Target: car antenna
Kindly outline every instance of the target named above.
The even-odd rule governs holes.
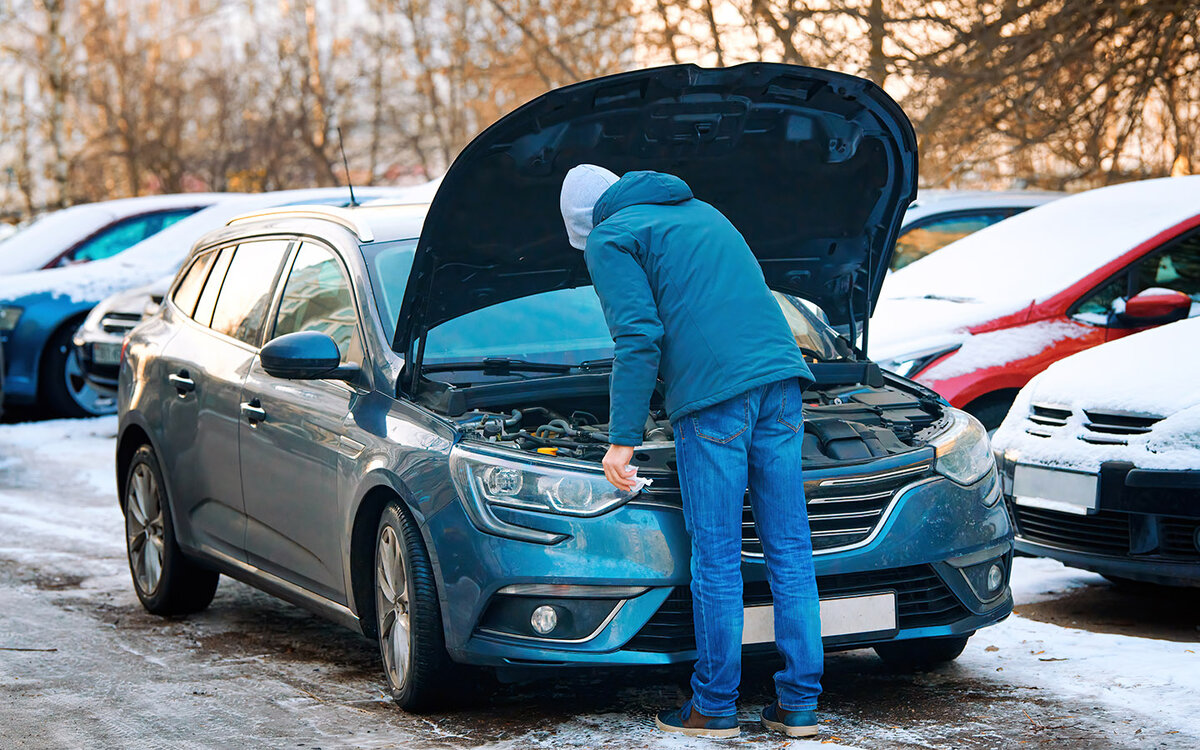
[[[350,196],[350,206],[354,207],[359,205],[355,197],[352,181],[345,150],[343,137],[340,125],[337,129],[340,150],[346,174],[346,181]]]

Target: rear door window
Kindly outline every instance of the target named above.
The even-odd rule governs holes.
[[[183,276],[172,298],[176,305],[188,316],[192,316],[212,263],[216,256],[217,252],[207,252],[195,259]]]
[[[234,253],[234,247],[226,247],[217,252],[206,282],[198,300],[193,317],[200,324],[207,326],[211,323],[213,313],[222,284],[224,280]]]
[[[305,241],[298,251],[282,292],[275,324],[271,338],[302,331],[318,331],[328,334],[338,346],[343,363],[362,363],[363,350],[358,323],[358,315],[350,283],[339,261],[329,247]]]
[[[243,242],[236,247],[212,314],[211,329],[256,347],[269,308],[279,269],[290,245],[290,240],[280,240]]]

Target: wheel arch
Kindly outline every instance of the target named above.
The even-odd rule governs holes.
[[[349,605],[359,620],[364,635],[373,639],[377,636],[376,628],[374,588],[374,560],[375,534],[381,517],[388,504],[396,502],[415,524],[432,564],[440,608],[444,607],[443,587],[436,551],[428,535],[428,529],[419,510],[401,481],[390,474],[380,472],[372,476],[355,507],[354,517],[350,527],[350,543],[348,553]]]

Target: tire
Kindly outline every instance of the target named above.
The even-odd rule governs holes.
[[[962,653],[971,635],[936,638],[925,638],[890,642],[878,644],[874,648],[877,654],[890,669],[901,672],[925,671],[953,661]]]
[[[446,651],[438,596],[431,563],[416,525],[399,505],[393,502],[384,509],[375,535],[374,580],[376,623],[381,655],[389,692],[397,705],[406,711],[420,713],[440,707],[447,696],[447,688],[457,682],[452,676],[457,672]]]
[[[980,397],[963,409],[977,418],[988,432],[989,436],[998,429],[1010,410],[1015,400],[1016,392],[999,392]]]
[[[145,609],[152,614],[168,616],[186,615],[203,610],[212,602],[219,580],[219,574],[200,566],[185,556],[176,540],[166,489],[155,453],[150,446],[143,445],[134,454],[127,472],[122,508],[125,516],[127,552],[135,592]]]
[[[54,414],[65,417],[91,417],[114,413],[118,407],[115,399],[101,394],[89,385],[84,378],[84,372],[72,339],[78,325],[72,323],[63,326],[50,339],[43,357],[39,379],[39,398]]]

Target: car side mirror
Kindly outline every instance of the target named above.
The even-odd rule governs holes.
[[[341,355],[337,345],[329,335],[316,331],[303,331],[283,335],[272,340],[262,347],[259,356],[264,370],[270,375],[284,379],[301,380],[330,379],[349,380],[356,376],[361,369],[356,365],[341,365]]]
[[[1178,291],[1160,288],[1150,288],[1143,291],[1125,301],[1122,307],[1119,302],[1114,307],[1117,319],[1125,325],[1138,326],[1160,325],[1188,318],[1193,303],[1188,295]]]

